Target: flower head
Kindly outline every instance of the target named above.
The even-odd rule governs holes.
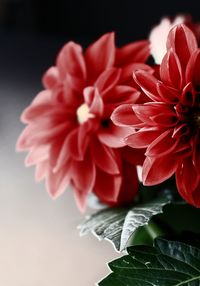
[[[127,136],[125,140],[128,145],[135,148],[146,148],[146,158],[143,165],[143,181],[145,185],[154,185],[162,182],[169,178],[174,174],[176,175],[176,181],[179,192],[186,201],[195,206],[200,207],[200,50],[198,47],[196,38],[192,31],[185,24],[175,26],[170,32],[167,41],[167,52],[164,57],[158,71],[153,74],[146,71],[134,71],[134,78],[135,81],[147,97],[145,104],[122,105],[115,110],[112,116],[114,122],[119,126],[133,127],[137,129],[132,134]]]
[[[124,146],[123,138],[132,132],[132,128],[124,130],[123,128],[114,126],[110,119],[111,112],[122,103],[136,102],[140,94],[131,84],[132,70],[143,67],[149,53],[149,46],[147,40],[130,44],[118,49],[114,43],[114,33],[110,33],[103,36],[84,51],[81,46],[73,42],[67,43],[60,52],[55,65],[46,72],[43,79],[45,90],[39,93],[30,105],[23,113],[21,119],[27,126],[18,140],[17,147],[19,151],[29,150],[25,165],[36,165],[36,180],[45,179],[47,189],[51,196],[55,197],[64,192],[69,184],[73,187],[76,199],[80,208],[84,208],[88,192],[93,191],[102,202],[113,205],[128,202],[133,199],[138,187],[138,183],[135,165],[142,159],[129,148]],[[127,178],[130,180],[127,185]]]

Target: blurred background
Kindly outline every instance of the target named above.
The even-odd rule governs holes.
[[[41,77],[45,70],[54,63],[56,55],[64,43],[70,39],[80,42],[84,46],[98,38],[101,34],[113,30],[117,32],[117,41],[118,45],[134,40],[143,39],[148,36],[149,30],[165,15],[174,16],[178,13],[191,13],[195,21],[200,21],[200,15],[197,1],[163,1],[158,5],[157,1],[130,0],[84,1],[73,0],[69,1],[0,0],[0,232],[0,285],[5,286],[90,286],[107,274],[106,262],[117,256],[111,245],[106,242],[99,242],[91,235],[80,239],[76,226],[82,221],[82,216],[77,210],[70,190],[57,200],[53,201],[48,197],[43,184],[34,184],[34,168],[26,169],[23,163],[26,154],[15,154],[15,143],[23,127],[19,120],[19,115],[41,89]]]

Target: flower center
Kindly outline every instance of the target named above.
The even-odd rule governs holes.
[[[193,129],[200,128],[200,111],[199,107],[195,106],[185,106],[181,104],[179,104],[176,106],[176,110],[179,120],[183,122],[184,123],[188,123],[192,128]]]
[[[95,115],[91,113],[90,112],[89,106],[85,103],[83,103],[83,104],[79,106],[76,112],[78,121],[81,125],[82,124],[87,121],[88,121],[88,119],[96,117],[95,116]]]

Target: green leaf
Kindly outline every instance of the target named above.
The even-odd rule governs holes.
[[[130,238],[135,233],[138,228],[148,224],[149,220],[154,216],[162,212],[164,206],[169,203],[169,199],[164,197],[165,198],[160,198],[144,204],[138,204],[133,207],[125,208],[107,208],[100,211],[90,216],[78,227],[80,230],[80,234],[84,235],[90,232],[97,236],[100,240],[105,239],[111,242],[114,246],[117,251],[121,251],[125,249]]]
[[[156,238],[154,247],[148,246],[135,246],[127,248],[128,254],[108,264],[112,272],[112,273],[98,284],[100,286],[183,286],[200,286],[200,249],[181,242],[165,240],[166,239]]]

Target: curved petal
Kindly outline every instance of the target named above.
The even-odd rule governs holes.
[[[82,47],[79,45],[73,42],[68,42],[61,50],[59,54],[56,62],[59,72],[61,79],[65,79],[67,73],[74,77],[82,79],[86,79],[86,70],[85,61],[83,56]]]
[[[85,156],[83,161],[77,161],[75,160],[72,162],[71,175],[72,180],[73,184],[75,187],[76,188],[82,192],[91,192],[94,186],[96,175],[96,170],[93,158],[92,158],[90,153],[88,152]]]
[[[138,131],[133,133],[125,139],[126,144],[131,147],[134,148],[140,148],[140,149],[148,147],[149,145],[150,144],[161,134],[162,130],[159,130],[155,128],[143,128]]]
[[[40,162],[36,165],[35,174],[35,181],[38,182],[42,181],[46,176],[48,172],[49,166],[49,164],[47,160]]]
[[[181,88],[183,83],[183,79],[181,67],[179,60],[176,54],[174,53],[172,49],[170,49],[166,54],[164,57],[160,66],[160,75],[161,79],[165,84],[175,88],[179,89]]]
[[[29,151],[29,153],[26,158],[25,161],[25,166],[30,166],[35,165],[41,162],[46,160],[48,158],[49,146],[45,146],[41,145],[43,146],[37,146]]]
[[[114,66],[115,56],[115,52],[114,33],[108,33],[104,35],[98,40],[90,46],[87,49],[85,53],[85,58],[87,66],[89,84],[93,83],[100,74],[107,69],[112,67]]]
[[[57,172],[55,173],[50,170],[49,171],[46,180],[46,187],[49,194],[52,198],[56,198],[62,194],[66,189],[68,186],[70,181],[69,168],[69,161],[64,167]]]
[[[99,141],[94,139],[91,145],[91,148],[93,159],[96,165],[103,171],[109,174],[115,175],[120,173],[120,163],[119,156],[116,150],[110,148],[105,145],[101,144]]]
[[[196,38],[192,31],[184,24],[180,24],[171,29],[168,36],[167,43],[167,48],[168,50],[172,48],[173,50],[177,55],[180,61],[183,71],[184,71],[187,64],[191,55],[198,47]]]
[[[163,182],[171,177],[176,171],[178,167],[179,162],[177,162],[176,158],[174,158],[170,156],[164,156],[160,158],[151,158],[147,157],[144,162],[143,166],[143,170],[142,174],[143,184],[147,186],[155,185]]]
[[[115,68],[110,68],[110,69],[103,71],[97,79],[95,83],[94,82],[94,86],[98,88],[99,94],[100,92],[102,96],[105,94],[114,87],[118,82],[120,77],[121,71],[122,70]]]
[[[149,41],[144,41],[139,41],[131,43],[126,45],[121,48],[118,48],[116,54],[116,65],[122,67],[129,64],[133,62],[136,63],[136,62],[140,63],[144,63],[148,58],[150,53],[150,48]]]
[[[147,96],[154,101],[158,102],[161,101],[160,95],[159,94],[157,90],[157,83],[159,82],[153,75],[148,72],[142,71],[136,71],[133,73],[133,77],[136,82]]]
[[[195,51],[190,58],[190,59],[187,65],[186,72],[186,81],[188,82],[192,82],[195,88],[199,91],[200,85],[200,49],[199,49]]]
[[[113,148],[119,148],[125,146],[126,144],[124,140],[127,136],[133,133],[134,129],[130,127],[121,127],[115,126],[111,121],[108,128],[100,128],[99,132],[98,130],[98,135],[97,135],[100,141],[107,146]]]
[[[123,104],[115,109],[111,116],[111,119],[115,125],[123,127],[130,126],[137,126],[141,124],[142,123],[140,119],[135,115],[132,108],[133,106],[133,104]]]
[[[191,157],[187,157],[179,167],[177,170],[176,175],[176,183],[180,194],[185,200],[191,204],[194,204],[192,194],[195,190],[197,187],[199,183],[199,177],[197,173]]]
[[[116,203],[118,198],[122,182],[122,177],[119,175],[111,175],[102,171],[99,168],[97,171],[96,180],[94,188],[94,192],[98,197],[101,201],[107,204],[111,204]]]
[[[173,130],[169,129],[164,132],[153,141],[148,147],[146,151],[145,155],[149,157],[156,157],[156,158],[164,156],[173,152],[174,151],[176,151],[176,147],[178,146],[179,140],[172,138]]]
[[[51,67],[47,70],[42,79],[43,84],[47,89],[51,89],[55,87],[56,87],[59,82],[59,72],[57,67],[53,66],[54,67]]]
[[[157,89],[161,98],[163,99],[161,100],[169,104],[173,104],[173,105],[177,102],[179,101],[179,91],[177,89],[167,86],[164,84],[160,82],[158,82],[157,85]]]

